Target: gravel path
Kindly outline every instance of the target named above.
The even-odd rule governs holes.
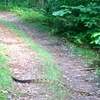
[[[47,51],[51,52],[55,59],[55,61],[59,66],[63,72],[63,78],[66,85],[67,83],[70,87],[72,91],[72,94],[70,99],[66,98],[65,97],[64,100],[100,100],[100,89],[97,87],[95,82],[94,81],[94,76],[93,72],[86,71],[87,67],[87,66],[83,59],[75,56],[70,52],[70,49],[57,42],[59,40],[55,39],[50,40],[48,36],[47,35],[43,33],[38,31],[37,29],[30,27],[27,25],[22,23],[17,17],[10,13],[5,12],[3,13],[4,12],[0,13],[0,18],[2,18],[8,21],[15,23],[17,26],[19,28],[29,34],[33,39],[35,41],[43,46]],[[41,62],[37,56],[36,52],[35,52],[28,48],[26,44],[21,41],[19,37],[15,36],[10,30],[1,25],[0,26],[0,41],[1,41],[6,44],[7,44],[8,48],[8,53],[11,58],[11,60],[10,64],[14,75],[19,78],[26,79],[32,78],[43,77],[41,72],[42,68],[42,66]],[[47,85],[33,84],[23,84],[14,83],[17,91],[22,91],[23,94],[24,90],[27,95],[25,95],[20,97],[20,96],[15,99],[15,98],[12,100],[63,100],[63,99],[51,98],[52,96],[53,98],[53,93],[50,92]],[[37,65],[38,67],[35,66]],[[37,76],[36,74],[37,72]]]

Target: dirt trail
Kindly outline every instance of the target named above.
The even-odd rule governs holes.
[[[47,35],[40,32],[33,28],[29,27],[21,22],[17,17],[10,13],[6,13],[0,13],[0,18],[1,18],[14,23],[18,26],[17,27],[29,34],[33,39],[35,41],[42,45],[45,49],[53,54],[55,58],[56,63],[59,65],[63,72],[63,77],[65,81],[66,85],[69,81],[70,88],[73,90],[72,99],[67,99],[67,98],[64,100],[100,100],[100,89],[98,88],[93,80],[94,76],[94,74],[90,72],[85,70],[87,65],[84,63],[83,59],[79,58],[76,57],[71,54],[69,48],[64,47],[62,44],[56,42],[54,42],[58,40],[50,40]],[[36,52],[35,52],[28,48],[26,44],[21,41],[20,38],[15,35],[15,34],[5,27],[1,25],[0,26],[0,42],[7,44],[8,48],[8,53],[11,58],[11,60],[10,64],[12,69],[15,76],[19,78],[26,79],[32,78],[43,77],[41,71],[42,73],[42,65],[38,57],[37,56]],[[50,98],[52,94],[48,89],[47,91],[47,86],[43,85],[34,84],[27,84],[21,85],[23,84],[18,84],[14,83],[16,87],[16,90],[21,91],[27,93],[26,98],[24,97],[20,97],[15,100],[50,100],[52,99]],[[53,99],[51,100],[56,100],[57,99]],[[36,67],[36,65],[38,66],[40,67]],[[37,76],[36,74],[37,72]],[[92,77],[92,81],[91,79]]]
[[[17,34],[13,32],[9,29],[3,25],[0,24],[0,43],[2,43],[6,45],[7,49],[7,54],[10,58],[9,65],[14,77],[17,77],[15,78],[24,80],[31,79],[43,79],[42,66],[43,66],[37,55],[37,53],[28,48],[28,47],[19,37],[14,34]],[[14,85],[14,89],[16,90],[12,90],[10,96],[11,94],[11,100],[45,100],[53,98],[50,96],[52,95],[53,97],[53,95],[48,88],[48,84],[34,84],[36,83],[28,84],[24,84],[16,83],[15,81]]]
[[[41,72],[42,66],[38,58],[37,59],[37,54],[30,49],[25,45],[26,44],[22,42],[19,37],[17,37],[14,33],[4,26],[0,24],[0,42],[6,44],[6,45],[8,49],[8,56],[11,58],[9,64],[12,71],[13,75],[14,76],[20,79],[29,79],[42,78],[42,74]],[[46,86],[44,86],[36,84],[20,84],[14,83],[14,86],[16,90],[15,91],[22,93],[22,96],[17,96],[15,95],[16,93],[14,95],[16,96],[11,99],[12,100],[33,100],[33,97],[36,100],[42,100],[42,98],[46,99],[46,98],[45,94],[46,96],[48,94],[46,88]],[[43,92],[44,94],[42,94]],[[41,91],[42,90],[44,91]]]

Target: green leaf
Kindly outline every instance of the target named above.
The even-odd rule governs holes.
[[[93,38],[94,36],[94,38],[98,36],[100,36],[100,32],[98,32],[94,33],[91,37]]]
[[[100,45],[100,37],[97,37],[99,38],[95,40],[95,43],[99,45]]]
[[[66,14],[72,14],[70,13],[72,12],[67,9],[63,10],[60,10],[55,12],[54,11],[52,15],[55,16],[64,16]]]
[[[96,38],[94,38],[91,42],[91,44],[95,44],[94,43],[97,45],[100,45],[100,36]]]

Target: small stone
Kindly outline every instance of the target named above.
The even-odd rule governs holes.
[[[98,93],[96,94],[100,96],[100,90],[99,90],[95,93]]]

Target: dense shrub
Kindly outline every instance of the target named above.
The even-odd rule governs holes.
[[[62,5],[61,10],[53,12],[53,16],[55,16],[56,22],[54,24],[55,32],[69,37],[73,39],[71,40],[75,39],[75,42],[79,43],[83,43],[85,42],[89,44],[91,44],[100,45],[100,34],[99,30],[100,20],[100,15],[99,10],[100,12],[100,7],[93,3],[91,3],[86,6],[81,5],[79,6],[63,6]]]

